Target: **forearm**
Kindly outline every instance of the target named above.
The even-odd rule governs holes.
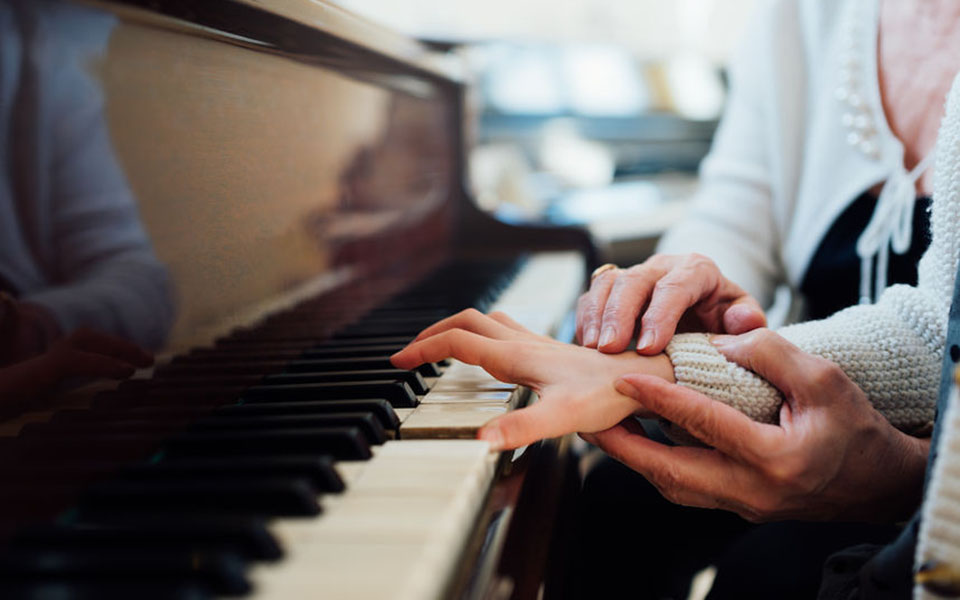
[[[942,325],[935,306],[925,306],[922,293],[915,288],[902,287],[888,291],[881,302],[875,305],[851,307],[825,320],[808,322],[783,328],[779,332],[803,351],[825,358],[837,364],[867,395],[874,407],[899,429],[909,432],[923,431],[933,421],[942,353]],[[727,360],[703,334],[685,334],[676,336],[667,349],[679,383],[736,407],[756,421],[776,422],[782,398],[777,390],[755,374]]]

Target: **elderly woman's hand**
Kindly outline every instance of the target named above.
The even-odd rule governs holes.
[[[780,336],[764,329],[736,337],[718,336],[714,342],[725,356],[765,377],[785,394],[778,425],[758,424],[732,408],[688,389],[645,376],[626,376],[616,385],[619,391],[636,399],[640,405],[682,427],[711,448],[666,446],[650,440],[629,422],[597,434],[583,436],[647,478],[667,499],[680,504],[728,509],[754,522],[790,518],[814,519],[891,520],[908,515],[920,498],[929,441],[912,438],[893,428],[869,403],[863,392],[833,363],[804,353]]]
[[[764,313],[758,303],[741,288],[723,276],[715,264],[704,256],[691,254],[681,256],[655,255],[643,263],[626,269],[613,269],[602,272],[591,281],[590,288],[579,300],[577,308],[577,339],[585,346],[612,353],[625,351],[632,337],[638,320],[642,312],[641,330],[637,348],[640,353],[650,355],[661,353],[677,330],[738,334],[766,325]]]
[[[616,391],[613,385],[617,378],[629,373],[647,373],[673,381],[672,366],[664,354],[653,357],[640,356],[633,352],[611,355],[533,334],[502,313],[494,313],[488,316],[471,309],[444,320],[425,330],[407,347],[392,357],[393,364],[400,368],[412,368],[420,364],[452,357],[467,363],[480,366],[499,380],[528,386],[539,395],[539,401],[528,407],[510,412],[493,420],[482,428],[478,437],[489,441],[495,449],[515,448],[542,439],[577,432],[593,432],[608,429],[640,409],[636,402]]]

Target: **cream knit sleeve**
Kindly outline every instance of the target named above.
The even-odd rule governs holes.
[[[876,304],[850,307],[826,319],[784,327],[778,332],[803,350],[835,362],[865,391],[876,408],[895,426],[906,431],[916,431],[932,422],[938,391],[942,355],[960,244],[960,80],[955,79],[937,141],[937,155],[931,218],[931,245],[919,263],[917,287],[899,285],[888,288]],[[678,383],[739,408],[754,419],[769,422],[776,420],[781,399],[778,392],[754,374],[728,361],[700,334],[680,334],[667,347]]]

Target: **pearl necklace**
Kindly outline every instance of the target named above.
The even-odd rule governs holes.
[[[877,0],[851,0],[843,22],[837,86],[834,97],[842,104],[841,123],[846,131],[846,142],[869,159],[875,161],[881,158],[878,124],[874,111],[879,109],[883,120],[881,106],[863,93],[863,85],[877,77],[876,51],[876,35],[867,35],[866,27],[872,27],[875,33],[879,25]],[[902,255],[907,252],[911,244],[913,208],[916,196],[915,183],[934,160],[931,152],[908,173],[904,167],[901,154],[899,163],[892,168],[882,188],[871,220],[857,240],[856,251],[861,260],[860,303],[871,303],[887,286],[887,274],[890,250]],[[877,260],[876,270],[873,265],[875,256]],[[865,43],[871,43],[874,47],[865,47]]]
[[[881,154],[877,138],[876,120],[869,102],[861,91],[863,83],[871,79],[865,69],[873,62],[864,59],[867,55],[864,46],[863,28],[872,22],[864,8],[864,3],[855,1],[845,16],[839,55],[838,85],[835,90],[835,97],[842,104],[841,123],[846,130],[846,141],[870,159],[877,160]]]

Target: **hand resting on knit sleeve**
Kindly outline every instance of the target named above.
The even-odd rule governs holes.
[[[412,368],[420,364],[452,357],[466,363],[481,366],[498,380],[526,385],[539,395],[539,401],[525,408],[507,413],[484,426],[478,435],[496,449],[516,448],[542,439],[577,432],[593,432],[605,430],[634,414],[643,407],[614,389],[616,378],[629,373],[644,373],[672,381],[672,369],[665,355],[641,356],[632,351],[614,355],[607,354],[533,334],[502,313],[488,315],[469,309],[427,328],[407,347],[392,357],[393,364],[400,368]]]
[[[919,503],[929,441],[911,437],[897,430],[871,406],[863,392],[834,363],[803,352],[777,334],[763,328],[740,336],[716,336],[712,342],[727,358],[769,380],[784,396],[777,425],[756,422],[732,407],[693,390],[644,375],[627,375],[617,382],[616,389],[636,400],[642,407],[680,426],[708,447],[667,446],[649,439],[629,420],[603,432],[582,436],[650,480],[668,500],[685,505],[727,509],[755,522],[792,518],[812,519],[893,520],[905,516]]]
[[[766,325],[765,315],[758,302],[737,285],[722,275],[716,264],[707,257],[695,254],[675,255],[657,254],[641,264],[625,269],[613,269],[603,272],[592,280],[588,291],[580,297],[577,307],[577,338],[586,347],[597,348],[603,352],[616,353],[625,351],[632,337],[639,317],[641,326],[637,349],[641,354],[654,355],[661,353],[676,331],[691,331],[738,334]]]

